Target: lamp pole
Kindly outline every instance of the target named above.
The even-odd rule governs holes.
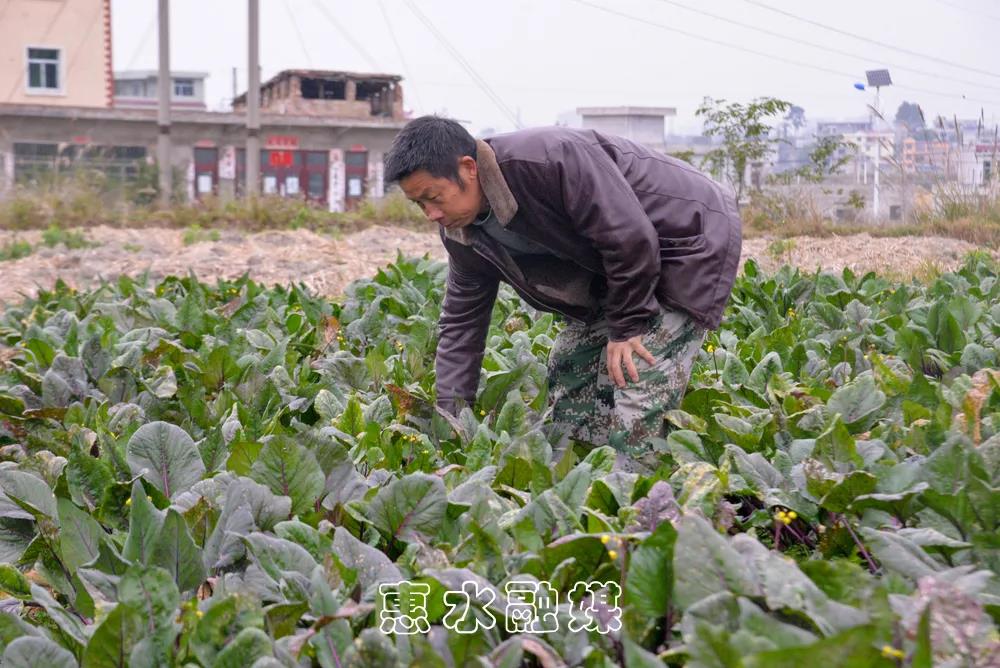
[[[867,86],[876,88],[875,105],[871,108],[870,123],[870,130],[875,136],[876,145],[873,181],[873,220],[877,221],[880,216],[880,178],[881,156],[881,142],[878,136],[877,122],[882,116],[880,109],[880,87],[892,85],[891,77],[887,69],[866,71]],[[855,89],[864,90],[864,85],[856,84]]]
[[[876,134],[875,138],[876,144],[876,156],[874,169],[873,188],[873,198],[874,218],[877,222],[880,216],[880,177],[881,155],[881,142],[876,128]],[[875,112],[873,115],[873,121],[880,113],[879,103],[880,101],[880,86],[876,86],[875,105]],[[875,122],[873,122],[873,127],[876,127]]]

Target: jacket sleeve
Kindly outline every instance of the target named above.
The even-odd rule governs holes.
[[[460,408],[457,404],[459,400],[470,406],[474,403],[478,386],[486,339],[499,284],[498,279],[466,266],[452,254],[446,284],[446,291],[439,326],[439,339],[435,360],[437,405],[451,414],[456,414]]]
[[[646,333],[651,318],[659,313],[659,306],[654,294],[660,271],[659,240],[656,231],[631,187],[612,158],[599,146],[581,142],[563,141],[550,157],[555,168],[553,175],[558,181],[552,185],[561,195],[562,203],[575,231],[590,241],[601,257],[607,281],[607,315],[610,341],[622,341]]]

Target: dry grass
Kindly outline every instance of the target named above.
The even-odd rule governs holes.
[[[988,194],[959,195],[948,189],[943,189],[934,195],[929,205],[916,210],[907,222],[884,222],[877,224],[858,222],[837,222],[823,216],[807,197],[793,197],[772,193],[758,193],[741,212],[745,238],[774,237],[785,238],[805,236],[818,237],[843,236],[866,233],[874,237],[931,236],[953,238],[991,249],[1000,248],[1000,196],[994,193]]]
[[[81,172],[34,188],[18,187],[0,201],[0,229],[14,230],[85,228],[103,225],[114,227],[227,228],[236,228],[252,232],[273,229],[305,229],[328,232],[346,232],[362,229],[376,223],[388,223],[416,229],[431,229],[422,212],[397,190],[378,201],[364,201],[355,210],[348,212],[332,212],[301,199],[264,196],[250,201],[210,198],[197,202],[176,202],[165,210],[151,203],[145,189],[128,189],[103,181],[99,174]]]
[[[353,212],[333,213],[303,200],[266,196],[251,201],[210,198],[200,202],[178,202],[163,210],[150,203],[149,188],[109,183],[100,173],[78,172],[36,188],[17,188],[0,202],[0,229],[10,230],[87,228],[102,225],[121,228],[160,227],[209,230],[214,228],[237,229],[253,232],[274,229],[307,229],[337,236],[378,224],[388,224],[416,230],[433,231],[435,226],[427,222],[420,210],[396,190],[380,200],[365,200]],[[959,189],[940,188],[929,204],[916,210],[907,223],[866,224],[859,222],[835,222],[824,216],[808,197],[782,195],[775,192],[755,193],[750,204],[743,209],[744,235],[748,239],[764,237],[827,237],[866,233],[875,237],[934,236],[954,238],[991,249],[1000,248],[1000,196],[962,193]]]
[[[868,225],[857,223],[838,223],[827,220],[806,220],[786,221],[782,226],[756,224],[752,221],[745,221],[744,232],[745,238],[779,237],[788,238],[804,236],[819,237],[844,236],[866,233],[874,237],[932,236],[952,238],[968,242],[976,245],[994,249],[1000,248],[1000,224],[979,218],[965,218],[956,220],[934,219],[887,225]]]

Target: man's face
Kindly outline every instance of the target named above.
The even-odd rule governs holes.
[[[475,160],[467,155],[459,159],[458,176],[462,186],[448,178],[432,176],[427,170],[418,170],[401,179],[399,183],[407,198],[416,203],[430,220],[449,229],[457,229],[471,224],[484,207],[484,200],[478,178],[478,172]]]

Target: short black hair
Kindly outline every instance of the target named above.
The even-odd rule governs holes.
[[[447,178],[458,183],[458,161],[465,156],[476,157],[476,142],[472,135],[458,122],[452,119],[431,115],[427,115],[409,121],[395,138],[385,159],[385,177],[388,182],[396,182],[421,169],[425,170],[437,178]]]

